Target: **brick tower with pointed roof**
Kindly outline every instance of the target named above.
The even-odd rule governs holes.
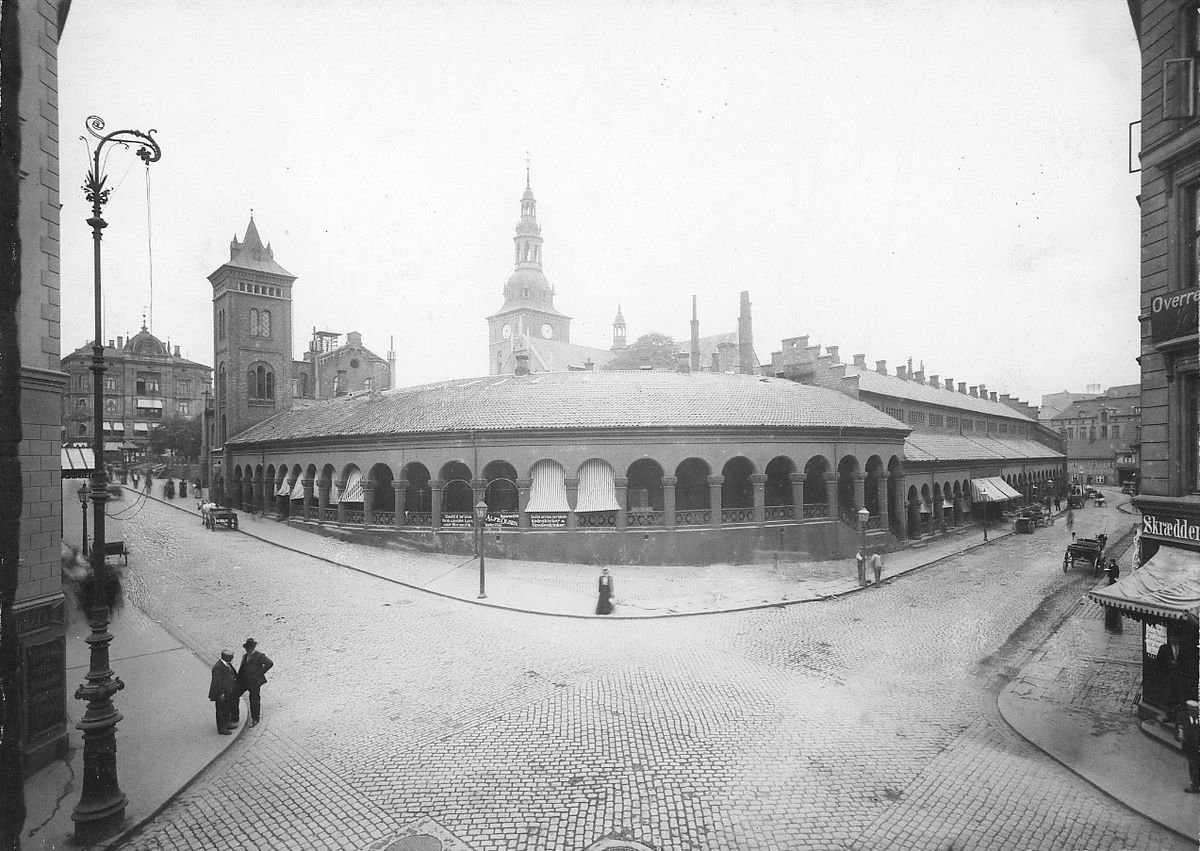
[[[217,468],[224,442],[250,426],[292,407],[292,286],[296,278],[275,261],[271,244],[263,245],[252,216],[242,241],[235,236],[230,244],[230,259],[207,277],[213,289],[214,376],[215,396],[210,444],[214,449],[214,475],[221,475]]]

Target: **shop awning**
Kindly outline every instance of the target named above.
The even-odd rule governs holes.
[[[593,459],[584,463],[579,470],[579,484],[577,496],[576,512],[614,511],[619,508],[615,493],[615,482],[612,467],[606,462],[599,459]]]
[[[301,500],[304,498],[305,494],[302,476],[298,475],[291,490],[289,500]]]
[[[94,453],[91,448],[79,447],[62,447],[60,451],[62,478],[87,478],[93,473],[95,465],[94,460]]]
[[[149,409],[163,409],[163,403],[161,399],[153,399],[137,398],[136,403],[138,408]]]
[[[352,503],[362,503],[364,500],[364,490],[362,486],[362,472],[357,469],[352,472],[348,478],[345,491],[340,497],[341,501]]]
[[[567,512],[571,510],[567,499],[563,468],[556,462],[545,459],[536,463],[532,471],[532,483],[527,512]]]
[[[334,507],[340,502],[340,492],[336,484],[332,482],[330,484],[327,505],[329,507]]]
[[[1161,546],[1156,554],[1138,569],[1118,580],[1115,584],[1088,592],[1089,598],[1104,605],[1135,614],[1148,615],[1166,620],[1187,620],[1194,623],[1200,621],[1200,553],[1169,546]]]
[[[1022,497],[1019,493],[1000,477],[987,477],[971,480],[973,497],[974,501],[1001,502]]]
[[[148,423],[140,422],[134,422],[134,433],[148,433],[149,429]]]
[[[291,488],[290,484],[285,477],[285,479],[281,481],[279,486],[275,493],[276,496],[285,496],[290,494]]]

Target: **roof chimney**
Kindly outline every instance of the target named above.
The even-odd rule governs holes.
[[[903,365],[896,366],[896,376],[902,379],[907,379],[907,367]]]
[[[876,372],[883,375],[887,375],[888,373],[886,360],[876,360]]]
[[[684,351],[675,352],[676,366],[676,372],[685,374],[691,371],[690,367],[691,353]]]
[[[946,378],[945,381],[945,389],[951,392],[954,392],[955,386],[955,381],[951,378]]]
[[[832,359],[832,363],[836,364],[841,362],[838,355],[839,347],[837,346],[826,346],[826,352]]]
[[[991,391],[989,395],[989,399],[994,402],[998,401],[997,396],[997,391]]]
[[[740,310],[738,334],[738,371],[743,374],[754,374],[756,370],[754,362],[753,347],[753,337],[751,315],[751,304],[748,291],[742,291],[740,295]]]
[[[175,344],[174,349],[174,355],[176,358],[181,357],[180,350],[180,346]]]
[[[529,366],[529,356],[527,351],[519,351],[515,353],[516,366],[515,364],[514,374],[520,376],[528,375],[530,373]]]
[[[985,385],[981,383],[978,386],[978,394],[980,398],[984,399],[988,399],[988,392]]]
[[[114,348],[114,341],[110,339],[108,343],[108,347],[110,348]]]
[[[958,393],[966,395],[967,393],[967,387],[965,382],[958,382]]]
[[[973,385],[969,387],[969,395],[973,397],[979,397],[979,385]]]
[[[118,336],[117,341],[116,348],[120,349],[124,349],[124,340],[123,336]]]
[[[865,354],[854,354],[853,357],[853,364],[855,367],[866,368],[865,359]]]
[[[938,375],[932,375],[929,379],[930,386],[936,389],[940,389],[941,383]]]
[[[921,384],[925,384],[925,376],[923,370],[919,370],[912,376],[917,382]]]

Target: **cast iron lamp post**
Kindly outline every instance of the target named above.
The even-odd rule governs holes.
[[[860,556],[858,559],[858,577],[860,585],[865,584],[866,555],[867,551],[866,540],[867,525],[870,515],[867,507],[861,507],[857,513],[859,522],[861,539],[860,548]]]
[[[86,199],[92,203],[92,215],[87,220],[93,235],[95,331],[92,360],[94,407],[94,465],[90,497],[94,505],[93,540],[90,556],[93,579],[91,606],[87,614],[91,633],[86,639],[90,649],[90,662],[85,683],[76,690],[75,698],[87,701],[87,709],[76,727],[83,732],[83,776],[81,797],[71,814],[79,844],[93,844],[112,835],[123,823],[127,799],[119,784],[117,775],[115,730],[123,716],[115,709],[111,697],[125,685],[110,669],[109,644],[108,570],[105,555],[105,503],[108,499],[102,425],[103,375],[106,370],[102,337],[101,244],[103,228],[107,226],[101,214],[111,191],[102,169],[102,154],[108,143],[137,147],[135,154],[147,164],[160,160],[161,151],[152,131],[121,130],[103,135],[104,123],[99,116],[90,116],[86,123],[87,132],[98,141],[91,154],[92,162],[83,187]]]
[[[88,550],[87,541],[88,537],[87,514],[87,506],[89,495],[89,490],[86,483],[81,485],[77,493],[81,504],[82,526],[82,536],[81,553],[85,558],[88,554]]]
[[[479,590],[478,599],[486,599],[485,584],[485,564],[483,526],[488,507],[485,501],[481,499],[474,507],[476,523],[477,546],[479,558]]]

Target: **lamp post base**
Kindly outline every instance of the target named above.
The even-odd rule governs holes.
[[[125,816],[127,797],[118,789],[116,795],[109,800],[89,802],[86,806],[81,802],[70,816],[75,824],[75,842],[80,845],[92,845],[111,839],[120,832],[125,823]]]

